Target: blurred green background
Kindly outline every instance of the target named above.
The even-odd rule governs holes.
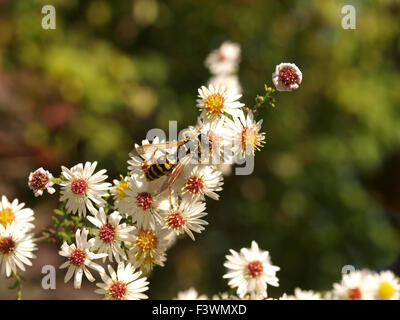
[[[73,0],[37,1],[0,0],[0,193],[11,199],[17,197],[35,210],[37,231],[49,224],[52,211],[57,205],[57,197],[34,198],[27,186],[28,173],[41,165],[58,176],[61,164],[71,166],[79,162],[98,160],[99,167],[108,169],[110,179],[126,172],[126,161],[133,144],[144,138],[148,130],[155,127],[168,130],[168,120],[178,120],[179,130],[195,122],[199,112],[195,106],[197,88],[206,83],[209,75],[203,64],[205,57],[224,40],[238,42],[243,49],[239,77],[244,90],[243,102],[251,107],[256,93],[262,93],[265,81],[271,84],[271,73],[279,62],[295,62],[303,72],[303,83],[297,92],[277,94],[277,108],[263,110],[259,115],[263,120],[268,144],[257,154],[254,173],[249,176],[227,176],[221,201],[207,201],[209,227],[193,242],[187,238],[182,239],[169,251],[166,268],[156,268],[150,279],[149,297],[154,298],[172,298],[180,290],[195,286],[200,293],[211,294],[229,289],[222,277],[224,257],[230,248],[237,250],[256,240],[263,249],[270,251],[273,263],[279,266],[280,287],[268,290],[275,297],[298,286],[307,289],[326,290],[341,277],[342,267],[348,264],[376,269],[390,268],[398,273],[400,248],[399,236],[400,216],[399,182],[400,176],[400,0],[348,1],[263,1],[259,0],[199,1],[172,0],[82,1]],[[63,286],[64,270],[57,273],[58,287],[54,293],[40,289],[41,267],[46,264],[59,265],[58,248],[42,244],[36,262],[26,275],[24,298],[98,298],[93,292],[95,286],[85,280],[82,291],[72,290],[72,283]],[[355,5],[357,12],[357,30],[344,30],[341,26],[341,7],[346,4]],[[57,30],[41,29],[41,7],[47,4],[55,5],[57,13]],[[6,289],[6,281],[1,278],[0,298],[14,298]]]

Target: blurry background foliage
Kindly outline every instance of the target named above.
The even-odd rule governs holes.
[[[209,75],[203,64],[206,55],[224,40],[238,42],[242,48],[240,79],[244,89],[243,101],[251,107],[255,94],[263,92],[263,84],[270,81],[275,65],[281,62],[294,62],[303,70],[304,80],[298,92],[277,94],[277,108],[261,111],[267,138],[266,147],[256,155],[255,171],[251,176],[227,176],[221,201],[208,201],[209,226],[195,243],[186,237],[169,251],[166,268],[156,268],[152,275],[149,296],[153,298],[171,298],[179,291],[193,285],[202,293],[211,294],[228,288],[222,277],[224,257],[229,248],[240,249],[254,240],[271,253],[273,263],[279,266],[280,287],[269,291],[274,297],[297,286],[320,290],[329,289],[332,282],[340,279],[343,265],[350,264],[377,270],[390,267],[399,272],[400,180],[400,37],[400,0],[354,1],[304,1],[221,0],[201,1],[170,0],[96,1],[59,0],[53,1],[22,1],[0,0],[0,192],[10,199],[18,197],[34,209],[37,217],[37,231],[49,224],[52,211],[57,205],[56,197],[34,198],[27,186],[27,175],[35,168],[44,166],[58,176],[61,164],[71,166],[79,162],[99,160],[99,168],[107,168],[111,179],[126,171],[126,160],[134,142],[140,142],[150,128],[168,129],[168,120],[178,120],[179,129],[195,123],[198,112],[195,106],[197,88],[206,82]],[[58,272],[58,290],[54,293],[40,290],[41,266],[45,264],[59,264],[58,249],[42,244],[36,264],[27,274],[25,297],[93,298],[93,285],[85,283],[82,292],[73,291],[71,284],[62,285],[64,273]],[[57,30],[41,29],[41,6],[52,3],[57,9]],[[341,26],[341,7],[346,4],[355,5],[357,12],[357,30],[343,30]],[[9,298],[2,284],[0,296]]]

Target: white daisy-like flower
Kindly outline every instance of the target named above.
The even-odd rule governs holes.
[[[178,207],[171,209],[165,213],[165,226],[175,231],[178,236],[183,233],[187,233],[193,241],[195,240],[193,232],[200,233],[204,230],[204,225],[208,225],[208,222],[200,219],[208,214],[203,211],[207,208],[205,202],[198,201],[194,201],[188,198],[184,198],[181,202]]]
[[[30,260],[37,257],[31,252],[37,250],[36,244],[34,243],[33,234],[27,234],[20,229],[15,222],[11,222],[5,227],[0,223],[0,259],[1,273],[9,277],[13,274],[17,274],[19,269],[25,271],[25,265],[31,266],[32,264]]]
[[[331,293],[332,299],[341,300],[369,300],[373,299],[372,292],[373,278],[371,272],[364,270],[360,271],[355,271],[348,274],[344,274],[340,283],[333,283],[333,289]]]
[[[231,294],[227,292],[223,292],[216,294],[212,296],[212,300],[241,300],[238,296]]]
[[[136,173],[129,178],[128,187],[125,191],[128,197],[126,198],[127,208],[129,208],[128,215],[132,216],[132,222],[137,224],[137,228],[154,228],[157,223],[161,223],[162,218],[159,213],[160,209],[168,209],[168,202],[164,196],[157,193],[161,186],[161,182],[158,180],[151,182],[147,181],[144,177],[140,177]]]
[[[96,254],[92,252],[94,244],[94,239],[87,240],[88,230],[84,228],[82,231],[77,229],[75,238],[76,244],[69,245],[65,242],[63,243],[59,252],[60,255],[68,258],[68,260],[60,266],[60,269],[69,267],[64,279],[65,284],[74,276],[74,289],[80,289],[83,273],[91,283],[95,280],[88,268],[90,268],[100,273],[104,272],[103,268],[92,260],[107,257],[107,253]]]
[[[99,294],[104,295],[104,299],[109,300],[139,300],[149,298],[143,292],[147,291],[149,282],[148,282],[146,277],[140,277],[142,273],[141,271],[135,272],[135,268],[129,263],[125,266],[123,262],[119,262],[117,272],[108,264],[109,277],[106,273],[101,273],[102,283],[95,284],[100,288],[94,291]]]
[[[34,220],[34,212],[29,208],[24,208],[25,203],[19,203],[18,199],[15,199],[11,202],[8,201],[7,197],[3,195],[0,202],[0,225],[6,228],[8,224],[14,222],[16,226],[14,227],[24,232],[28,231],[34,228],[34,225],[30,222]]]
[[[121,179],[119,180],[115,179],[113,180],[114,186],[112,186],[110,191],[111,193],[114,197],[114,205],[117,210],[121,213],[126,214],[129,212],[129,204],[127,200],[128,195],[126,194],[126,190],[130,190],[129,185],[128,187],[129,178],[128,176],[124,177],[121,174]]]
[[[292,63],[282,63],[277,65],[275,71],[272,75],[272,80],[274,84],[278,91],[292,91],[298,89],[302,81],[302,73],[296,65]]]
[[[372,275],[373,282],[372,289],[373,297],[377,300],[399,300],[400,296],[400,284],[399,280],[393,272],[389,271],[383,271],[378,274]]]
[[[242,88],[240,84],[239,79],[237,75],[218,75],[211,77],[208,81],[208,85],[218,86],[224,86],[229,90],[235,91],[236,92],[240,94],[242,94]]]
[[[59,184],[62,186],[62,195],[59,201],[67,201],[66,208],[70,213],[77,213],[80,215],[86,216],[86,208],[91,212],[96,212],[96,209],[93,204],[94,203],[100,206],[104,205],[105,201],[102,197],[106,196],[109,188],[111,184],[103,181],[108,177],[103,174],[107,172],[104,168],[93,175],[98,162],[91,163],[86,161],[85,166],[81,163],[69,169],[63,166],[62,169],[62,175],[67,179]]]
[[[224,265],[229,271],[222,277],[230,279],[228,285],[232,288],[237,288],[237,294],[242,298],[248,293],[255,296],[267,297],[267,284],[274,286],[279,286],[278,279],[275,274],[280,268],[271,264],[269,252],[260,250],[256,242],[252,240],[251,248],[242,248],[239,253],[231,249],[230,251],[231,255],[226,256],[227,260]]]
[[[122,260],[120,259],[126,260],[127,258],[125,253],[121,246],[122,242],[133,241],[132,231],[136,228],[133,226],[128,226],[124,223],[120,224],[122,217],[116,210],[107,217],[103,208],[101,207],[98,212],[96,212],[94,216],[89,216],[86,218],[98,228],[91,231],[96,235],[92,251],[98,250],[98,253],[107,253],[110,261],[113,262],[113,255],[118,263]],[[105,261],[106,257],[104,257],[103,262]]]
[[[242,95],[233,90],[229,90],[222,86],[216,85],[218,86],[209,85],[208,87],[202,86],[198,91],[200,99],[197,100],[197,106],[202,112],[200,116],[204,119],[215,120],[221,118],[225,113],[229,114],[233,116],[237,116],[240,109],[244,104],[237,101]]]
[[[41,196],[46,189],[49,194],[53,194],[56,190],[53,187],[54,183],[51,180],[53,177],[51,173],[49,171],[45,170],[41,167],[35,171],[30,173],[28,181],[28,185],[30,189],[34,191],[34,194],[36,197]]]
[[[192,287],[188,289],[183,291],[178,292],[177,296],[172,300],[208,300],[208,297],[205,295],[199,295],[199,294],[196,289],[195,289]]]
[[[224,41],[218,49],[213,50],[207,57],[205,61],[205,66],[209,69],[210,73],[218,75],[225,75],[237,72],[239,61],[240,63],[240,56],[241,50],[239,44],[228,41]]]
[[[260,151],[260,149],[265,143],[265,133],[260,132],[263,120],[256,122],[254,119],[253,113],[249,112],[247,116],[241,111],[238,117],[234,117],[233,120],[227,120],[224,125],[229,128],[230,136],[232,140],[232,150],[234,155],[241,155],[243,158],[247,155],[254,155],[256,150]]]
[[[130,248],[129,254],[129,260],[131,261],[135,268],[140,268],[148,273],[152,269],[154,265],[158,265],[163,266],[166,259],[166,247],[168,242],[166,238],[170,232],[167,228],[163,228],[157,224],[154,230],[150,229],[135,229],[133,232],[135,238]]]
[[[294,295],[287,295],[285,292],[279,300],[322,300],[321,295],[321,294],[312,290],[303,290],[299,288],[295,288],[294,293]]]
[[[198,165],[185,168],[185,169],[179,180],[182,187],[182,193],[187,196],[193,199],[198,198],[203,200],[206,198],[203,196],[207,196],[215,200],[219,200],[219,195],[215,192],[221,191],[223,183],[223,177],[221,172],[217,170],[214,166]]]

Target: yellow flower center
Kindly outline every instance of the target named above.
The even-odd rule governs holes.
[[[218,115],[223,113],[224,104],[226,99],[219,94],[212,94],[205,99],[204,104],[206,110],[208,114],[213,115]]]
[[[5,228],[7,224],[13,221],[14,221],[15,217],[11,209],[12,208],[6,208],[0,211],[0,224],[2,224]]]
[[[243,154],[245,154],[247,150],[252,150],[252,151],[254,155],[254,150],[252,149],[259,150],[261,149],[258,147],[263,145],[264,141],[259,139],[264,135],[263,133],[259,134],[258,133],[255,127],[245,127],[242,131],[241,141],[242,143],[242,150]]]
[[[128,185],[128,184],[127,180],[126,182],[123,176],[121,176],[121,181],[117,186],[115,192],[115,194],[118,198],[118,200],[121,200],[127,197],[128,195],[124,192],[127,190],[131,190]]]
[[[379,287],[378,293],[379,291],[379,295],[382,299],[386,300],[390,299],[393,295],[395,290],[391,284],[387,282],[382,282]]]
[[[158,244],[158,239],[156,235],[150,230],[140,230],[136,240],[136,245],[140,247],[142,252],[143,251],[149,251],[156,248]]]

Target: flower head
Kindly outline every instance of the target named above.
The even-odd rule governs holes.
[[[116,209],[120,212],[126,215],[129,211],[129,205],[127,202],[127,198],[128,196],[126,192],[128,190],[130,190],[129,185],[128,187],[129,178],[128,176],[124,177],[121,174],[121,178],[122,179],[118,180],[117,179],[113,180],[114,185],[115,186],[111,187],[110,193],[114,196],[114,204]]]
[[[34,195],[37,197],[42,195],[46,189],[48,193],[52,194],[56,191],[53,187],[54,183],[50,180],[54,177],[52,175],[49,171],[42,169],[44,168],[40,168],[35,171],[30,173],[28,183],[29,188],[34,191]]]
[[[183,291],[178,292],[177,297],[176,297],[172,300],[206,300],[209,298],[205,295],[199,295],[199,294],[196,289],[195,289],[192,287],[188,289]]]
[[[240,48],[239,44],[228,41],[224,41],[218,49],[213,50],[207,57],[205,61],[206,66],[212,74],[219,75],[227,75],[232,73],[237,72],[239,61],[240,63]]]
[[[272,75],[272,80],[274,84],[278,91],[292,91],[298,89],[302,81],[302,74],[299,68],[295,64],[291,63],[282,63],[277,65],[275,71]]]
[[[7,197],[3,195],[0,202],[0,224],[6,229],[7,225],[13,222],[15,223],[15,228],[19,229],[25,232],[30,230],[34,228],[34,225],[30,222],[35,219],[33,210],[29,208],[24,208],[25,204],[23,203],[19,203],[18,199],[15,199],[11,202],[8,201]]]
[[[340,300],[368,300],[372,299],[372,290],[371,292],[373,282],[372,273],[368,271],[365,270],[361,271],[355,271],[348,274],[344,274],[340,283],[334,283],[333,285],[332,298]]]
[[[395,276],[393,272],[389,271],[384,271],[374,275],[372,279],[373,283],[372,288],[373,295],[375,299],[380,300],[398,300],[400,297],[400,283],[399,279]]]

